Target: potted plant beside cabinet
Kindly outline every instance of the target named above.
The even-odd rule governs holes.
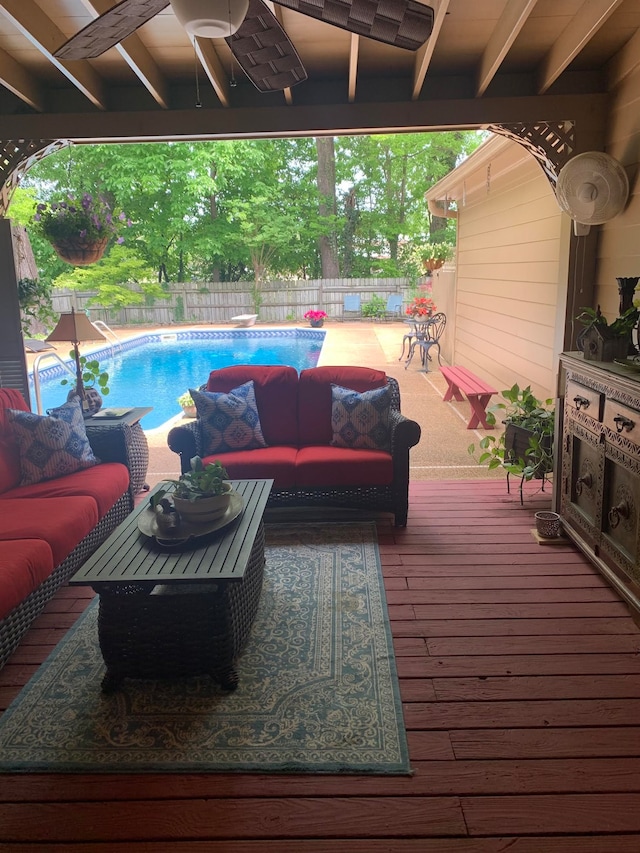
[[[507,484],[511,474],[521,477],[521,501],[523,483],[532,479],[542,480],[542,490],[553,468],[555,416],[552,399],[538,400],[528,386],[522,390],[516,383],[510,389],[502,391],[503,402],[494,405],[487,411],[487,421],[491,424],[497,424],[496,413],[500,414],[506,430],[499,436],[487,435],[481,439],[478,446],[471,444],[467,450],[474,458],[479,450],[477,461],[481,464],[487,464],[489,469],[503,468],[507,474]]]

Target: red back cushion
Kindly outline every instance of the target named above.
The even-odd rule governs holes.
[[[30,411],[20,391],[16,389],[0,388],[0,494],[18,485],[21,477],[19,449],[13,433],[12,427],[6,412],[7,408],[24,411]]]
[[[268,446],[285,445],[298,446],[297,405],[298,375],[296,370],[290,366],[235,365],[210,372],[206,390],[226,393],[248,381],[253,380],[257,407],[263,435]]]
[[[319,445],[329,445],[333,435],[331,423],[332,406],[331,383],[361,392],[383,387],[386,383],[386,375],[383,371],[362,367],[340,366],[324,366],[304,370],[300,373],[298,396],[298,424],[300,439],[300,446]]]

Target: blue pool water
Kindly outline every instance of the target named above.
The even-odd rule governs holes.
[[[190,388],[197,388],[206,382],[211,370],[235,364],[287,364],[299,371],[317,364],[325,335],[324,331],[309,329],[192,331],[146,335],[124,342],[121,348],[102,347],[94,351],[102,369],[108,371],[110,392],[103,400],[103,407],[151,406],[154,410],[143,418],[141,424],[146,430],[158,427],[181,412],[177,398]],[[43,412],[65,402],[69,386],[60,386],[60,380],[70,375],[60,366],[48,367],[46,361],[39,372]],[[33,381],[30,376],[32,408],[36,409]],[[58,345],[57,352],[62,357],[68,354]]]

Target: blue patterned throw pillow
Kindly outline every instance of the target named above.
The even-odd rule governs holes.
[[[49,416],[43,416],[24,411],[9,409],[7,411],[20,452],[21,479],[20,485],[30,485],[72,473],[98,464],[98,460],[94,455],[87,437],[81,406],[78,398],[74,398],[62,406],[50,410]]]
[[[256,401],[253,381],[249,381],[227,393],[190,390],[200,420],[203,440],[202,452],[208,454],[262,448],[267,446],[263,436]]]
[[[391,393],[388,386],[359,393],[353,390],[332,384],[332,425],[333,437],[331,442],[333,446],[349,448],[363,448],[390,451],[391,441],[390,417]]]

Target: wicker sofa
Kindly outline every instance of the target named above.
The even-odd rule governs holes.
[[[309,368],[298,374],[292,367],[236,365],[212,371],[202,390],[227,394],[247,382],[253,381],[261,429],[266,446],[252,449],[209,453],[201,419],[173,428],[168,435],[168,446],[181,457],[181,472],[188,471],[192,456],[199,455],[206,462],[219,459],[233,478],[274,478],[269,506],[317,506],[344,507],[392,512],[397,526],[405,526],[407,521],[409,474],[409,451],[420,439],[420,425],[401,414],[398,382],[381,371],[362,367],[336,366]],[[361,393],[385,387],[389,389],[391,401],[389,416],[390,442],[388,449],[376,449],[335,446],[332,422],[332,389],[334,385]]]
[[[133,499],[128,466],[114,459],[123,458],[118,447],[111,460],[57,477],[22,486],[20,449],[7,410],[29,411],[19,390],[0,388],[0,668],[4,664],[32,622],[56,591],[132,510]],[[107,450],[103,434],[100,451]]]

